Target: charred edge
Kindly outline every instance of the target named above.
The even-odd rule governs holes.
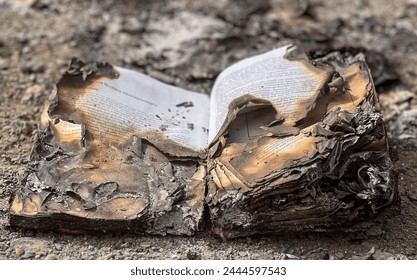
[[[106,77],[110,79],[117,79],[121,74],[110,64],[106,62],[93,62],[85,63],[81,60],[77,58],[72,58],[68,70],[64,73],[63,77],[70,76],[82,76],[84,80],[88,80],[91,76],[102,77]]]
[[[294,45],[291,45],[287,48],[284,58],[290,61],[298,61],[303,60],[309,62],[309,59],[305,51],[301,48]]]
[[[86,218],[78,217],[67,214],[62,213],[58,214],[46,215],[26,216],[22,215],[10,214],[10,226],[17,227],[35,229],[45,231],[70,232],[77,233],[84,233],[105,232],[109,231],[116,232],[130,232],[138,233],[142,235],[146,235],[146,220],[142,218],[127,220],[104,220],[106,219],[93,220]]]
[[[328,108],[327,107],[328,104],[321,104],[324,102],[330,103],[330,99],[334,96],[336,92],[331,91],[331,84],[334,77],[339,77],[343,79],[338,72],[334,71],[333,75],[329,75],[328,79],[325,81],[324,86],[319,91],[318,95],[312,98],[308,103],[311,104],[309,108],[305,117],[297,121],[294,126],[302,129],[320,121],[321,121],[326,114]],[[345,83],[343,80],[343,86]],[[337,92],[340,92],[339,89]]]
[[[49,99],[52,99],[48,111],[49,116],[56,116],[59,112],[59,100],[58,96],[59,94],[59,90],[66,87],[73,88],[85,88],[94,84],[101,78],[115,79],[119,78],[120,74],[112,65],[106,62],[95,62],[85,63],[77,58],[72,58],[68,70],[63,74],[61,78],[56,85],[57,90],[56,97],[53,93]]]
[[[160,135],[154,131],[147,132],[147,136],[151,135],[155,135],[155,137],[150,139],[138,136],[138,137],[142,142],[147,144],[153,147],[166,156],[170,160],[175,161],[173,160],[184,161],[200,161],[206,159],[206,153],[195,151],[176,142],[170,139],[163,139],[163,135]]]
[[[228,113],[226,119],[223,124],[221,128],[214,139],[213,139],[208,148],[209,149],[213,148],[218,142],[220,137],[225,134],[227,128],[233,120],[235,120],[241,110],[251,103],[255,105],[270,106],[275,109],[277,117],[279,117],[280,112],[276,109],[270,101],[265,99],[260,98],[251,94],[245,94],[231,101],[228,107]],[[218,151],[218,148],[222,148],[224,145],[219,146],[221,147],[216,148],[216,152]],[[280,118],[279,121],[283,121]],[[212,155],[216,154],[218,153],[214,153]]]

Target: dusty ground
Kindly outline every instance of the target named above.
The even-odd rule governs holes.
[[[417,244],[417,164],[416,160],[417,152],[417,108],[415,95],[417,88],[417,1],[328,1],[322,0],[300,1],[188,1],[98,1],[0,0],[0,140],[0,259],[32,258],[51,259],[275,259],[289,258],[312,259],[415,259]],[[129,234],[113,233],[79,235],[17,229],[8,226],[8,201],[26,167],[42,105],[65,69],[71,57],[77,56],[84,60],[103,60],[143,72],[169,83],[193,90],[208,93],[218,73],[228,65],[242,58],[275,48],[289,41],[300,43],[312,54],[336,49],[354,53],[363,51],[367,56],[383,105],[398,178],[401,203],[390,208],[377,217],[374,226],[364,233],[346,234],[300,234],[296,236],[258,237],[225,241],[214,238],[206,231],[191,237],[142,237]]]

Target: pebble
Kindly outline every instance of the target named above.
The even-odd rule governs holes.
[[[21,238],[15,239],[11,241],[11,246],[15,248],[15,252],[18,257],[22,259],[28,259],[35,258],[36,256],[40,257],[49,255],[50,249],[50,243],[46,241],[34,238],[26,237]]]
[[[189,251],[187,253],[187,259],[190,260],[197,260],[201,259],[200,255],[197,252]]]
[[[36,85],[31,86],[27,88],[26,88],[25,92],[26,94],[35,95],[40,95],[42,93],[43,89],[41,86],[36,84]]]
[[[339,260],[343,260],[345,258],[345,254],[340,252],[334,254],[334,259]]]
[[[383,252],[379,250],[376,250],[372,255],[372,259],[375,260],[393,260],[397,257],[395,255],[387,252]]]
[[[17,257],[23,256],[22,255],[26,252],[21,248],[19,247],[15,247],[15,252]]]
[[[402,254],[396,254],[395,256],[395,260],[407,260],[410,259],[406,256]]]
[[[43,73],[46,69],[45,65],[42,63],[38,62],[36,63],[32,62],[28,62],[23,66],[22,71],[27,74],[39,73]]]
[[[367,250],[371,250],[372,248],[377,249],[379,248],[379,246],[373,242],[365,241],[360,244]]]
[[[291,259],[295,260],[300,258],[295,255],[286,253],[287,254],[282,254],[284,255],[280,258],[285,260],[287,259]]]
[[[8,66],[5,60],[4,59],[0,59],[0,70],[4,70],[8,69]]]
[[[241,257],[247,257],[247,252],[240,252],[237,254]]]
[[[88,26],[87,30],[89,34],[89,37],[93,39],[96,42],[100,41],[100,39],[106,28],[104,25],[100,24],[93,24]]]
[[[328,260],[330,257],[328,251],[325,249],[320,248],[309,252],[302,257],[308,259],[313,260]]]
[[[149,243],[141,243],[140,246],[145,249],[146,249],[151,247],[151,244]]]
[[[57,251],[61,251],[63,247],[61,244],[55,244],[55,248]]]
[[[51,255],[47,255],[45,258],[45,260],[58,260],[58,256],[54,255],[55,254],[49,254]]]
[[[124,243],[125,242],[121,239],[117,241],[114,246],[114,249],[119,249],[123,248]]]

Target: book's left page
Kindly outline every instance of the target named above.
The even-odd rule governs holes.
[[[57,91],[53,94],[41,117],[40,129],[32,153],[28,170],[13,198],[10,211],[10,224],[19,226],[50,229],[79,230],[122,230],[158,234],[193,234],[201,224],[203,209],[205,168],[199,163],[206,153],[209,104],[208,96],[164,84],[143,74],[101,63],[86,64],[74,59],[69,69],[57,85]]]

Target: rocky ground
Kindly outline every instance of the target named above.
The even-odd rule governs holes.
[[[0,190],[0,259],[408,259],[415,259],[417,244],[417,138],[417,65],[417,1],[367,1],[363,0],[331,1],[320,0],[204,1],[100,1],[0,0]],[[208,93],[216,77],[223,68],[240,59],[278,47],[289,42],[295,42],[303,46],[312,56],[332,50],[347,51],[351,53],[364,52],[373,74],[383,107],[398,179],[401,204],[396,204],[377,216],[373,227],[363,233],[341,234],[320,233],[273,237],[265,236],[224,241],[213,237],[207,230],[192,237],[142,237],[126,233],[81,234],[42,232],[8,227],[9,199],[27,165],[42,106],[71,58],[75,56],[85,60],[103,60],[142,72],[161,80],[191,90]]]

